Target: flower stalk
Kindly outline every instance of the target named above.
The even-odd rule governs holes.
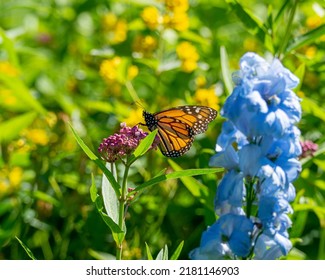
[[[292,247],[287,229],[292,225],[288,215],[293,212],[290,203],[295,197],[295,190],[292,183],[298,176],[301,170],[301,163],[297,160],[303,150],[299,141],[300,132],[295,125],[301,118],[301,111],[300,100],[292,90],[300,81],[276,59],[268,62],[254,53],[247,53],[240,59],[240,70],[233,77],[236,87],[226,101],[220,114],[229,119],[223,124],[222,131],[218,138],[216,148],[217,153],[210,160],[210,166],[224,167],[227,171],[219,183],[215,200],[215,211],[220,218],[202,234],[201,245],[190,253],[191,259],[274,259],[287,255]]]

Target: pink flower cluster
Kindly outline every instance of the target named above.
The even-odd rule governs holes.
[[[108,162],[114,162],[118,159],[124,156],[132,153],[137,147],[142,139],[146,137],[149,134],[136,126],[132,127],[127,127],[125,123],[121,123],[121,128],[119,132],[104,139],[99,146],[98,150],[102,157],[102,159]],[[155,140],[151,148],[156,148],[159,140],[155,139]]]
[[[309,156],[313,156],[316,151],[317,151],[318,147],[319,146],[315,143],[309,140],[307,140],[300,143],[302,148],[302,153],[300,157],[301,158],[305,158]]]

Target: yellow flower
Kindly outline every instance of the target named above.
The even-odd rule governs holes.
[[[195,79],[195,83],[198,88],[201,88],[205,86],[206,84],[206,80],[205,76],[199,75],[201,76],[199,76]]]
[[[321,17],[317,15],[313,15],[313,16],[308,17],[306,21],[306,25],[311,29],[314,29],[321,25],[324,21],[325,20]]]
[[[1,105],[9,107],[14,106],[19,104],[19,100],[17,98],[12,92],[11,90],[4,88],[0,88],[0,99]]]
[[[104,30],[109,31],[109,30],[113,30],[116,24],[118,19],[117,18],[115,14],[111,13],[108,13],[104,15],[102,19],[102,25],[104,29]]]
[[[9,175],[9,180],[10,184],[12,187],[16,187],[20,185],[21,181],[22,181],[23,171],[21,167],[14,167],[10,170]]]
[[[23,175],[23,171],[21,167],[14,167],[10,170],[7,169],[9,168],[3,168],[0,172],[0,197],[1,197],[18,189],[21,183]]]
[[[219,105],[219,99],[215,92],[215,90],[212,86],[211,88],[207,89],[200,88],[196,90],[194,97],[195,101],[200,105],[208,106],[217,110],[219,110],[220,106]]]
[[[312,59],[314,58],[317,53],[317,48],[314,46],[310,46],[305,50],[305,54],[307,58]]]
[[[138,74],[139,70],[137,66],[133,65],[132,65],[128,67],[127,79],[130,80],[134,79]]]
[[[174,12],[168,19],[168,27],[173,28],[178,31],[184,31],[188,29],[189,25],[189,20],[188,16],[185,12],[181,11],[176,11],[178,12]]]
[[[185,72],[191,72],[197,68],[197,62],[199,59],[199,55],[196,50],[196,49],[193,45],[188,42],[182,42],[177,46],[176,51],[176,52],[178,56],[181,61],[181,69]]]
[[[138,108],[131,110],[128,117],[124,120],[127,125],[131,127],[138,124],[139,123],[143,121],[142,112],[143,110],[141,108]]]
[[[26,138],[35,144],[38,145],[44,146],[48,144],[49,142],[49,137],[47,133],[44,129],[30,129],[25,132]]]
[[[111,13],[107,13],[107,14],[103,16],[102,23],[103,28],[106,33],[106,37],[109,42],[113,44],[117,44],[122,42],[126,40],[128,28],[127,23],[124,19],[118,19],[115,14]]]
[[[0,74],[4,74],[11,77],[17,77],[19,73],[18,69],[17,69],[11,64],[7,61],[0,61]]]
[[[182,11],[184,12],[188,10],[189,6],[188,0],[165,0],[165,4],[166,8],[170,10],[171,11]]]
[[[107,83],[111,83],[116,81],[118,78],[118,67],[122,61],[120,57],[117,56],[112,59],[107,59],[102,62],[100,66],[100,74],[104,79]]]
[[[157,8],[153,6],[148,6],[150,7],[147,7],[142,11],[141,16],[142,20],[143,20],[147,27],[153,30],[157,28],[159,26],[161,19],[161,17]]]
[[[123,77],[120,77],[120,72],[121,68],[119,68],[123,66],[122,60],[120,57],[116,56],[114,58],[110,59],[106,59],[102,62],[100,66],[99,73],[107,83],[111,86],[111,85],[116,83],[120,83],[123,81]],[[139,71],[138,67],[134,65],[131,65],[127,68],[126,79],[131,80],[138,75]]]
[[[183,60],[181,65],[181,69],[185,72],[189,73],[195,71],[193,70],[197,69],[197,62],[195,60],[191,59],[185,59],[187,60]]]
[[[178,56],[181,60],[192,59],[196,61],[199,59],[199,56],[196,49],[191,43],[187,42],[181,42],[178,46],[177,45],[176,52]]]
[[[133,44],[133,51],[139,53],[140,53],[145,57],[150,57],[155,49],[156,49],[158,44],[156,39],[152,36],[148,35],[144,36],[140,35],[135,37]]]

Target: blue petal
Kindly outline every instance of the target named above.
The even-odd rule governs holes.
[[[282,235],[278,233],[272,236],[273,235],[268,235],[264,233],[258,237],[258,238],[254,247],[254,251],[255,255],[254,259],[263,260],[274,260],[279,258],[282,256],[287,255],[291,248],[292,248],[292,244],[289,239]]]
[[[245,190],[243,180],[243,174],[239,173],[234,170],[231,170],[225,174],[223,178],[218,186],[215,201],[215,208],[216,214],[220,216],[226,214],[230,212],[237,214],[242,213],[241,208]]]
[[[237,153],[231,145],[228,145],[225,150],[219,152],[213,156],[211,158],[209,162],[209,166],[222,167],[223,167],[229,170],[230,169],[236,168],[238,165],[238,155]]]
[[[239,166],[244,175],[245,176],[249,175],[249,176],[253,177],[257,175],[258,171],[261,166],[262,152],[261,148],[257,145],[253,144],[249,144],[245,146],[238,152],[239,160]]]

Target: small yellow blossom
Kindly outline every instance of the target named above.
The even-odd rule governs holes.
[[[182,42],[177,46],[176,51],[176,52],[178,56],[181,60],[192,59],[197,61],[199,58],[199,56],[196,49],[191,43],[187,42]]]
[[[184,72],[188,73],[193,72],[196,68],[197,70],[197,62],[195,60],[189,59],[187,59],[182,61],[181,68]]]
[[[186,13],[182,11],[176,11],[178,12],[174,12],[173,14],[166,18],[165,19],[168,23],[167,22],[167,26],[174,29],[178,31],[184,31],[188,29],[189,25],[189,19],[187,13]]]
[[[219,110],[220,106],[219,105],[219,99],[215,92],[215,89],[212,87],[208,89],[200,88],[196,90],[194,98],[197,103],[197,104],[201,105],[208,106],[217,110]]]
[[[48,112],[48,113],[45,118],[46,123],[52,128],[56,124],[58,119],[56,114],[53,112]]]
[[[114,94],[119,94],[121,91],[121,86],[125,81],[126,80],[131,80],[135,78],[138,74],[139,71],[137,66],[133,65],[127,66],[129,67],[125,69],[125,61],[124,61],[119,57],[117,56],[113,58],[105,60],[101,63],[99,72],[102,77],[104,80],[109,86],[109,91]]]
[[[0,88],[0,107],[1,105],[9,107],[19,105],[19,101],[16,96],[15,96],[11,90],[4,88]]]
[[[199,75],[201,76],[199,76],[195,79],[195,83],[198,88],[203,88],[206,84],[206,80],[205,76]]]
[[[157,8],[153,6],[148,6],[150,7],[147,7],[142,11],[141,16],[142,20],[143,20],[147,27],[153,30],[157,28],[159,25],[161,21],[161,17]]]
[[[28,140],[37,145],[45,146],[46,145],[49,143],[49,137],[47,133],[44,129],[40,129],[34,128],[36,129],[30,129],[25,132],[25,135]]]
[[[122,61],[120,57],[117,56],[112,59],[107,59],[102,62],[100,66],[100,74],[104,79],[106,82],[110,83],[115,82],[118,78],[118,67]]]
[[[140,35],[138,37],[137,35],[133,43],[133,51],[139,53],[141,53],[144,57],[148,57],[152,56],[153,51],[156,49],[158,44],[156,39],[152,36],[148,35],[144,36]]]
[[[176,51],[176,52],[178,56],[181,61],[181,69],[185,72],[191,72],[197,68],[197,62],[199,59],[199,55],[196,50],[196,49],[193,45],[188,42],[182,42],[177,46]]]
[[[133,65],[132,65],[128,67],[127,79],[130,80],[134,79],[138,74],[139,70],[137,66]]]
[[[11,64],[7,61],[0,61],[0,74],[4,74],[10,77],[17,77],[19,73],[18,69],[17,69]]]
[[[317,53],[317,48],[314,46],[310,46],[305,50],[305,54],[307,58],[312,59],[314,58]]]
[[[111,13],[107,13],[103,18],[102,21],[102,25],[104,30],[106,34],[106,37],[109,42],[113,44],[117,44],[122,42],[126,40],[127,36],[128,29],[127,22],[123,19],[118,19],[115,14]]]
[[[6,168],[2,168],[0,172],[0,197],[11,193],[17,189],[18,189],[21,183],[23,175],[23,171],[21,167],[16,166],[11,169]]]
[[[11,186],[14,187],[18,187],[20,184],[22,180],[23,172],[22,168],[16,166],[11,169],[9,173],[9,181]]]
[[[321,17],[317,15],[313,15],[313,16],[308,17],[306,21],[307,28],[308,26],[310,29],[314,29],[318,27],[319,26],[324,23],[324,19]]]

